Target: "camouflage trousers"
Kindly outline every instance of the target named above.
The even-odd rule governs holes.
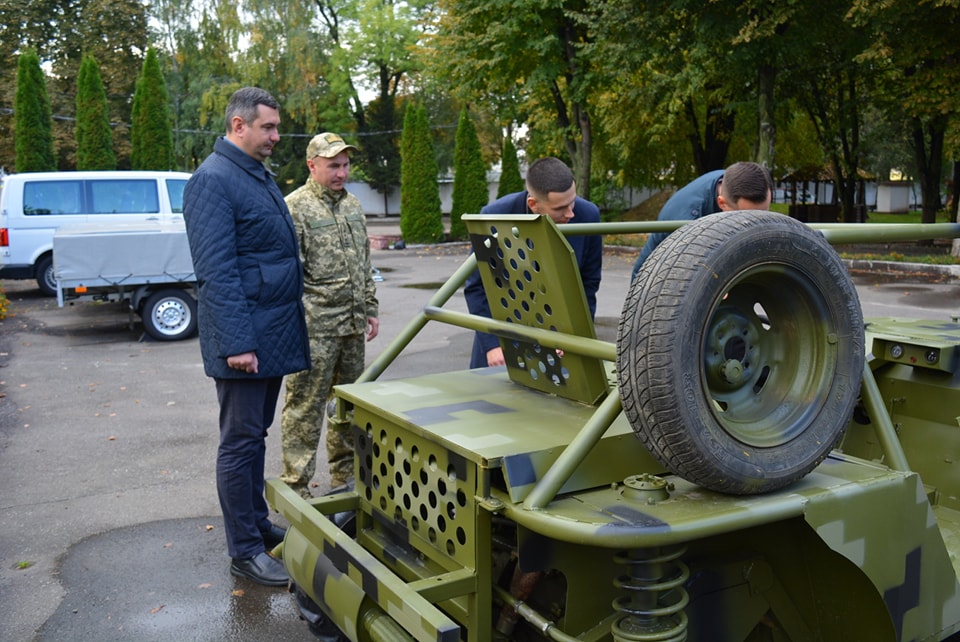
[[[332,387],[339,384],[352,383],[362,373],[364,366],[364,334],[337,337],[311,337],[312,368],[286,377],[285,404],[281,416],[282,480],[306,497],[309,492],[308,485],[315,473],[317,453]],[[353,478],[353,443],[348,426],[332,426],[327,420],[326,447],[332,489],[343,485]]]

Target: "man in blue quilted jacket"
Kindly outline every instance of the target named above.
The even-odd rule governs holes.
[[[267,552],[282,541],[286,531],[270,522],[264,494],[264,462],[267,430],[273,420],[283,375],[309,369],[311,362],[302,298],[303,278],[296,231],[282,195],[265,163],[279,139],[279,105],[269,93],[256,87],[245,87],[232,94],[226,109],[226,135],[217,139],[213,153],[203,162],[188,182],[184,194],[184,218],[199,289],[198,317],[200,346],[205,373],[214,379],[219,403],[220,440],[217,458],[217,487],[233,574],[269,586],[286,586],[289,579],[283,564]]]

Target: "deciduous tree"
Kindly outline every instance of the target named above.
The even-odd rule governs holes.
[[[863,63],[859,68],[880,68],[882,83],[878,95],[888,118],[901,121],[909,134],[921,187],[923,204],[922,219],[923,223],[933,223],[941,206],[940,194],[944,176],[943,162],[946,134],[951,121],[956,121],[960,115],[960,104],[957,100],[957,89],[960,84],[960,42],[955,35],[960,29],[960,0],[943,0],[935,1],[897,0],[881,3],[854,0],[850,15],[853,28],[865,28],[869,36],[868,44],[860,58]]]
[[[583,54],[582,46],[593,38],[584,23],[583,15],[592,9],[588,0],[441,0],[436,35],[428,42],[429,54],[425,59],[430,72],[443,78],[465,101],[488,102],[491,96],[517,95],[527,124],[541,135],[553,135],[554,149],[544,149],[549,154],[568,156],[573,166],[580,195],[589,195],[593,144],[592,103],[600,97],[591,60]]]

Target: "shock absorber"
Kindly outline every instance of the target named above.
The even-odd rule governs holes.
[[[614,556],[614,562],[627,568],[626,572],[618,576],[614,583],[615,587],[624,591],[624,595],[614,600],[613,608],[622,614],[611,627],[615,642],[684,642],[687,638],[687,617],[683,610],[690,600],[684,584],[689,577],[689,567],[679,559],[686,551],[686,546],[638,549],[619,553]]]

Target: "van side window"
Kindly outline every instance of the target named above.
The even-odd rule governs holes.
[[[115,213],[120,214],[159,213],[159,199],[156,181],[151,179],[139,180],[105,180],[87,181],[90,188],[91,206],[91,213],[98,214],[106,214]]]
[[[76,180],[65,180],[63,181],[28,181],[24,183],[23,200],[23,211],[25,215],[45,215],[84,214],[82,181]]]
[[[167,188],[171,210],[172,213],[183,213],[183,194],[185,187],[187,181],[182,179],[171,179],[165,181]]]

